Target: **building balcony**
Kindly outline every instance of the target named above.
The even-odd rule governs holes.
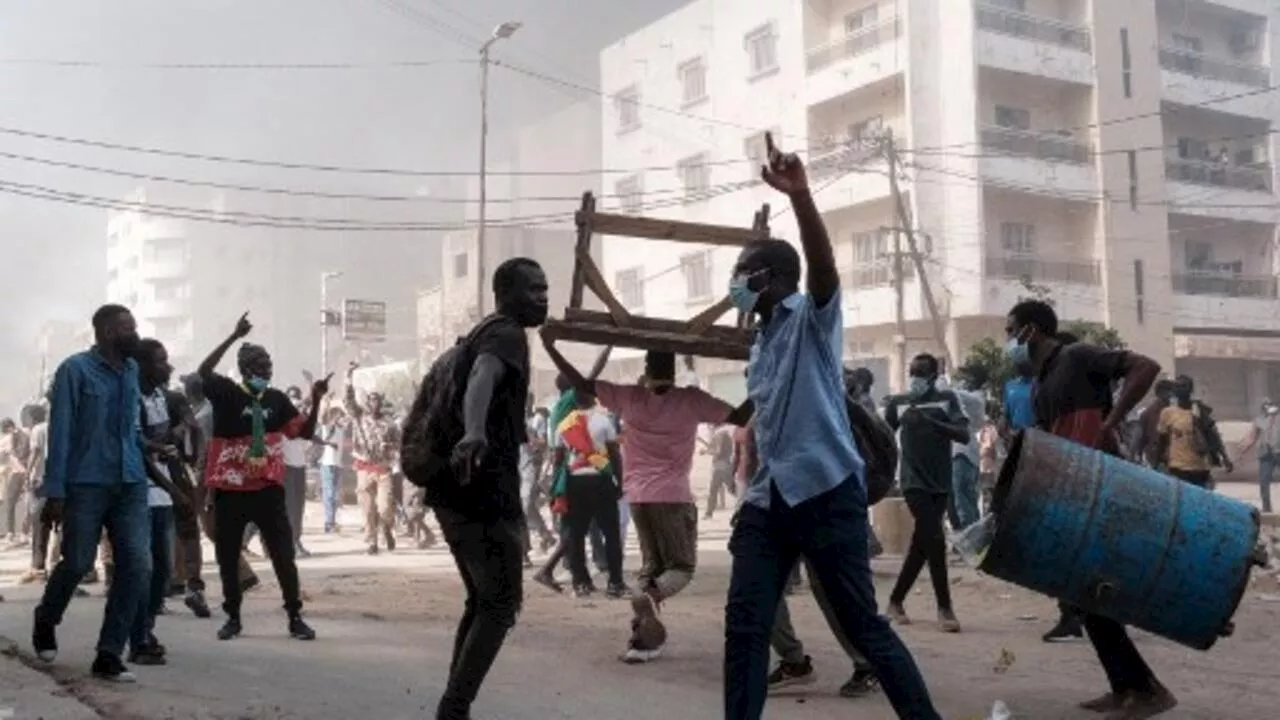
[[[1025,283],[1057,283],[1069,285],[1097,286],[1101,284],[1101,265],[1099,261],[1061,260],[1042,259],[1037,257],[995,253],[985,256],[984,270],[987,277],[994,279],[1016,280]]]
[[[1216,217],[1234,220],[1269,223],[1276,222],[1279,217],[1273,194],[1273,171],[1269,163],[1242,165],[1184,158],[1171,157],[1166,159],[1167,195],[1173,212],[1203,217]],[[1211,200],[1206,202],[1206,188],[1212,188]]]
[[[1159,52],[1165,98],[1171,102],[1192,106],[1200,106],[1212,103],[1215,109],[1224,112],[1268,120],[1277,107],[1271,93],[1265,92],[1271,85],[1271,70],[1268,66],[1245,63],[1169,46],[1161,46]],[[1229,101],[1222,101],[1223,97],[1236,97]]]
[[[822,191],[815,194],[815,200],[822,212],[829,212],[874,201],[891,195],[887,174],[887,163],[879,151],[878,146],[870,146],[865,143],[853,143],[848,146],[811,155],[807,169],[811,179]]]
[[[185,318],[190,315],[190,305],[187,300],[175,299],[168,299],[164,300],[150,299],[137,304],[133,309],[139,318],[147,320]]]
[[[1097,193],[1096,166],[1092,163],[1093,151],[1091,145],[1068,136],[1040,133],[996,126],[988,126],[981,129],[980,136],[984,152],[981,161],[981,172],[984,182],[1038,193],[1076,197],[1095,197]]]
[[[1101,280],[1101,262],[1090,259],[1052,259],[1033,256],[1022,256],[995,251],[987,253],[983,260],[986,291],[982,295],[981,307],[985,315],[1003,316],[1017,303],[1028,295],[1027,285],[1033,285],[1047,290],[1061,315],[1087,320],[1101,320],[1105,301]]]
[[[975,5],[976,23],[979,34],[977,46],[978,60],[981,64],[1023,74],[1034,74],[1083,85],[1093,85],[1092,37],[1089,28],[1050,17],[1019,12],[979,2]]]
[[[186,277],[188,272],[188,264],[184,258],[161,258],[144,261],[139,264],[138,273],[143,280],[154,280],[177,279]]]
[[[847,35],[839,39],[811,49],[807,52],[806,64],[808,76],[807,87],[808,105],[817,105],[897,74],[901,71],[900,60],[906,54],[899,51],[898,45],[901,41],[901,22],[895,17]]]
[[[1280,281],[1275,275],[1249,275],[1188,270],[1173,276],[1174,292],[1179,294],[1233,298],[1277,299],[1280,295]]]

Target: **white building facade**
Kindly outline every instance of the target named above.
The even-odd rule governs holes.
[[[1272,86],[1280,8],[1264,0],[697,0],[602,52],[604,191],[613,206],[654,216],[747,226],[762,202],[772,204],[774,236],[797,240],[783,197],[750,180],[758,173],[763,131],[771,129],[783,147],[806,155],[816,196],[836,248],[845,284],[846,359],[886,369],[900,364],[892,251],[895,231],[903,227],[890,192],[884,140],[891,133],[900,161],[900,185],[943,322],[946,348],[957,359],[981,336],[1003,336],[1004,314],[1021,296],[1050,296],[1063,319],[1104,322],[1167,369],[1194,375],[1211,403],[1227,416],[1247,416],[1265,396],[1280,394],[1280,318],[1275,247],[1277,219],[1273,162],[1280,95]],[[735,251],[697,250],[675,243],[617,241],[605,243],[606,272],[633,311],[686,318],[724,294]],[[916,273],[908,264],[904,282],[906,356],[939,348]]]

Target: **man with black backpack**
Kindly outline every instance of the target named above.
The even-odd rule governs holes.
[[[548,313],[547,279],[540,265],[529,258],[512,258],[497,266],[492,279],[496,310],[436,361],[424,380],[405,427],[401,464],[408,480],[425,489],[426,505],[433,507],[468,594],[457,633],[447,686],[437,709],[437,720],[466,720],[481,686],[516,619],[522,601],[523,517],[520,489],[520,446],[527,441],[525,415],[530,375],[527,329],[542,325]]]

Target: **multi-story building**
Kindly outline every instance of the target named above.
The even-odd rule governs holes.
[[[1241,417],[1280,391],[1280,316],[1275,245],[1277,218],[1273,162],[1280,101],[1272,70],[1280,56],[1280,8],[1265,0],[699,0],[608,47],[602,54],[604,167],[664,168],[604,179],[621,196],[616,205],[661,216],[745,225],[761,202],[786,202],[759,185],[738,189],[757,171],[765,129],[808,158],[816,197],[835,244],[845,283],[846,358],[877,358],[882,367],[901,366],[900,352],[939,351],[916,272],[908,262],[904,274],[905,348],[901,347],[893,279],[895,233],[906,225],[895,206],[887,171],[887,136],[893,139],[901,188],[953,358],[982,336],[1002,336],[1003,315],[1021,296],[1048,295],[1064,317],[1105,323],[1168,369],[1192,374],[1221,413]],[[691,315],[716,298],[726,284],[735,253],[653,242],[639,253],[633,244],[605,244],[606,268],[638,311],[665,316]],[[787,216],[774,220],[774,235],[797,239]]]
[[[138,320],[140,333],[164,341],[177,372],[190,372],[231,329],[241,313],[249,311],[254,327],[253,339],[273,352],[278,383],[301,384],[303,370],[320,371],[322,286],[330,309],[341,311],[344,299],[379,301],[387,305],[386,338],[379,342],[345,342],[337,328],[330,332],[328,368],[339,368],[350,359],[369,364],[416,357],[416,292],[434,269],[437,251],[422,233],[312,231],[181,220],[146,213],[147,192],[138,191],[128,199],[137,206],[108,215],[108,300],[130,306]],[[190,195],[174,200],[168,192],[160,204],[180,202],[183,207],[225,211],[224,199],[202,202]],[[303,208],[266,207],[278,215],[333,215],[332,210]]]

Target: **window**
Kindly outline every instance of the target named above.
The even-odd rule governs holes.
[[[1142,259],[1136,259],[1134,262],[1134,279],[1135,295],[1137,300],[1136,307],[1136,318],[1139,324],[1144,324],[1145,320],[1145,300],[1144,277],[1144,268]]]
[[[748,56],[749,77],[754,78],[765,74],[777,69],[777,38],[773,25],[769,23],[752,31],[745,36],[744,43]]]
[[[889,258],[888,239],[885,233],[879,230],[854,233],[853,237],[854,255],[855,263],[859,265],[870,265],[875,263],[886,262]]]
[[[1002,222],[1000,226],[1002,249],[1007,253],[1015,255],[1033,255],[1036,251],[1036,227],[1032,224],[1017,222]]]
[[[464,278],[468,273],[469,260],[467,252],[462,252],[454,254],[453,273],[455,278]]]
[[[1188,137],[1179,137],[1177,140],[1178,154],[1179,158],[1183,159],[1204,160],[1208,159],[1210,155],[1209,150],[1208,143],[1202,140]]]
[[[615,184],[615,193],[618,197],[620,208],[626,212],[640,212],[643,200],[643,184],[641,175],[632,175],[619,179]]]
[[[1192,53],[1201,53],[1203,49],[1203,45],[1202,40],[1198,37],[1175,33],[1172,37],[1172,43],[1175,48],[1182,51]]]
[[[710,186],[709,177],[710,169],[707,164],[706,154],[701,153],[678,161],[676,170],[685,194],[685,201],[688,202],[696,199],[707,192]]]
[[[1135,150],[1126,151],[1129,179],[1129,198],[1131,210],[1137,211],[1138,207],[1139,189],[1139,179],[1138,172],[1137,155]]]
[[[636,267],[618,271],[615,276],[615,284],[620,302],[629,309],[639,308],[643,306],[644,283],[640,268]]]
[[[682,89],[682,101],[685,106],[695,104],[707,98],[706,77],[706,66],[704,61],[700,56],[684,63],[677,69]]]
[[[867,29],[877,24],[878,20],[878,5],[870,5],[846,15],[844,19],[844,26],[846,34],[853,34]]]
[[[865,148],[873,147],[879,142],[883,129],[883,117],[878,115],[850,124],[849,129],[849,140],[854,147]]]
[[[614,103],[619,132],[631,131],[637,128],[641,125],[639,112],[640,94],[639,89],[633,85],[618,92],[614,97]]]
[[[1030,130],[1031,126],[1030,113],[1028,109],[997,105],[995,108],[995,119],[996,125],[1003,128],[1007,128],[1019,130]]]
[[[707,298],[711,296],[711,271],[708,252],[705,251],[686,255],[681,258],[681,266],[686,284],[686,298],[691,301]]]

